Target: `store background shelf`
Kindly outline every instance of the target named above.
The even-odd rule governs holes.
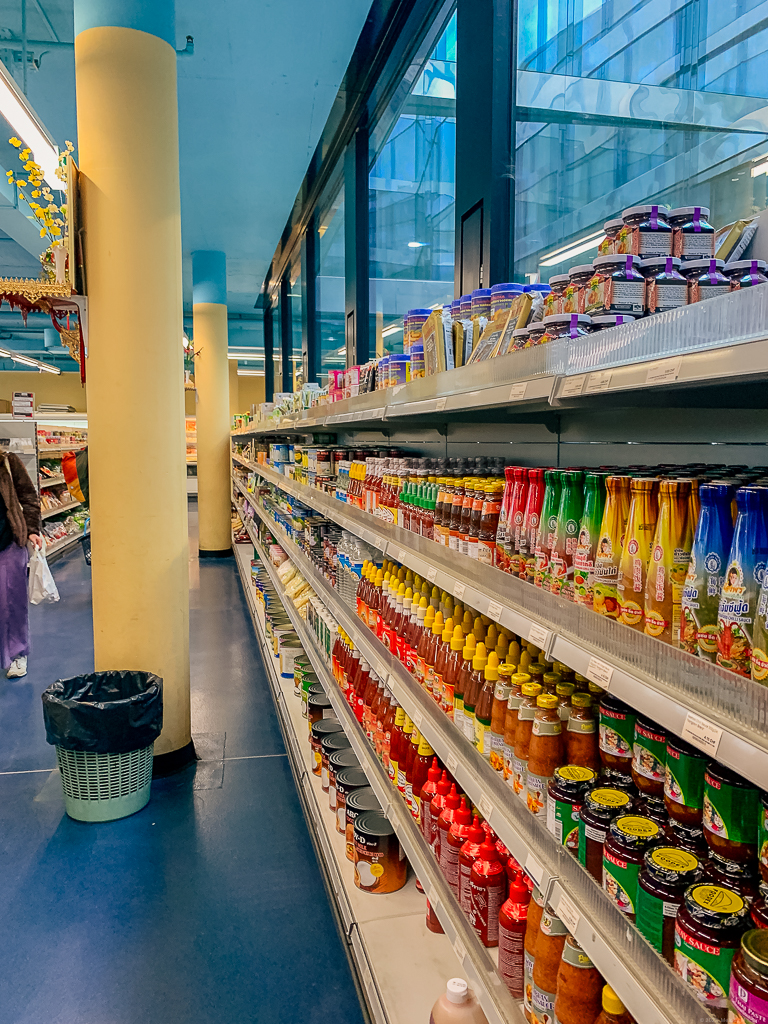
[[[60,557],[75,546],[82,539],[84,531],[80,529],[56,541],[51,545],[46,547],[46,559],[50,563]]]
[[[42,477],[40,483],[40,488],[45,488],[62,484],[66,482],[63,475],[51,477],[50,478]]]
[[[59,514],[65,513],[71,510],[82,505],[82,502],[78,501],[74,501],[62,505],[58,507],[46,509],[41,512],[41,518],[44,520]]]
[[[459,732],[400,663],[355,616],[299,547],[266,515],[252,494],[248,496],[252,507],[324,601],[378,675],[386,679],[395,696],[460,785],[492,825],[510,851],[538,883],[550,903],[560,913],[590,957],[636,1019],[644,1024],[672,1024],[681,1020],[712,1023],[690,989],[671,970],[633,928],[628,928],[625,918],[578,863],[519,802],[497,774]]]

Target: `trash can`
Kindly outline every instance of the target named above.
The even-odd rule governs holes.
[[[152,673],[133,671],[107,671],[58,680],[45,690],[42,696],[47,741],[55,746],[58,766],[61,774],[67,815],[79,821],[104,822],[128,816],[142,809],[149,801],[153,761],[153,745],[162,728],[162,680]]]

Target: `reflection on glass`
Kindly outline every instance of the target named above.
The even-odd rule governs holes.
[[[409,309],[445,303],[453,299],[454,253],[456,18],[454,14],[400,109],[387,138],[381,146],[374,132],[369,181],[370,224],[370,277],[371,351],[375,337],[377,352],[402,351],[402,317]]]
[[[302,287],[303,283],[302,272],[303,268],[301,259],[299,256],[290,267],[289,278],[289,296],[291,315],[292,352],[293,357],[292,372],[302,366],[302,346],[303,330],[302,307]]]
[[[575,7],[548,0],[521,0],[519,22],[518,120],[516,130],[515,277],[520,280],[550,277],[594,258],[603,223],[631,205],[647,202],[710,207],[712,223],[718,228],[766,209],[768,175],[758,169],[768,150],[767,81],[758,69],[766,67],[768,43],[768,3],[734,0],[671,0],[667,3],[578,0]]]
[[[345,369],[345,262],[344,201],[342,168],[338,169],[327,190],[329,201],[321,204],[317,218],[318,272],[316,283],[316,303],[320,352],[320,383],[324,386],[328,383],[327,376],[329,369]]]

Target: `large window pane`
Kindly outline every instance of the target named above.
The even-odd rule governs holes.
[[[318,274],[316,284],[317,333],[320,347],[320,381],[323,386],[327,383],[328,370],[345,368],[345,246],[343,166],[327,188],[328,200],[320,204],[317,219]]]
[[[595,257],[600,227],[627,207],[647,201],[673,206],[696,205],[710,207],[712,222],[718,227],[766,209],[768,175],[752,173],[768,149],[768,121],[764,111],[768,89],[765,75],[759,72],[768,59],[768,4],[734,0],[624,0],[582,0],[564,5],[548,0],[521,0],[519,26],[518,121],[516,131],[515,277],[540,275],[542,280]]]
[[[396,326],[408,309],[450,302],[453,297],[454,259],[456,19],[454,14],[406,98],[383,145],[374,132],[369,181],[370,222],[370,313],[378,350],[387,351],[401,349],[403,336]]]

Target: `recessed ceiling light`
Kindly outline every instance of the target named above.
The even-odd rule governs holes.
[[[415,241],[412,241],[407,244],[409,248],[419,248],[428,245],[428,243],[424,243]]]

